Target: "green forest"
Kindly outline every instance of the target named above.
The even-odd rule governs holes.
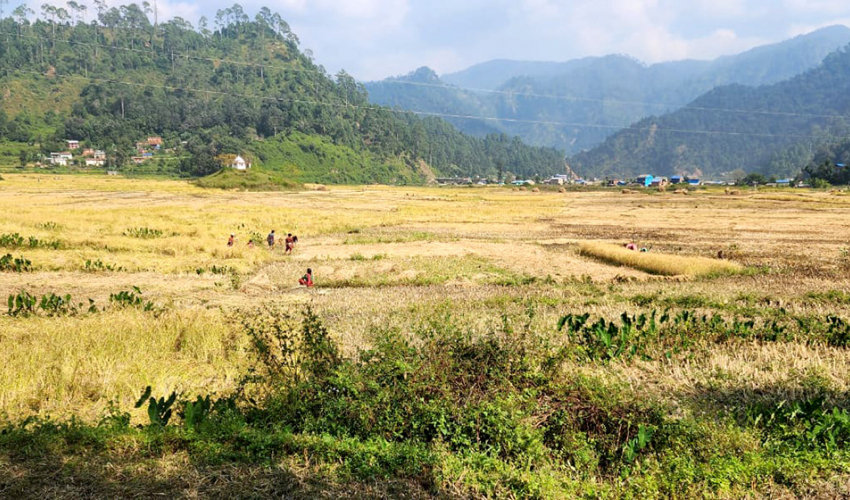
[[[647,118],[616,134],[592,150],[576,155],[571,161],[578,169],[591,168],[608,175],[630,175],[648,171],[661,175],[684,174],[713,176],[739,169],[771,175],[792,175],[811,162],[818,163],[815,152],[825,150],[822,160],[830,158],[828,151],[848,137],[850,126],[847,117],[850,112],[850,50],[843,49],[828,56],[820,66],[792,79],[769,86],[749,87],[738,85],[719,87],[696,100],[687,107],[663,116]]]
[[[72,1],[66,9],[45,4],[38,14],[22,5],[0,23],[0,81],[5,91],[0,97],[0,164],[33,165],[51,152],[64,150],[68,139],[80,140],[80,147],[105,150],[109,170],[203,177],[221,169],[221,157],[240,154],[262,169],[273,170],[296,182],[409,184],[424,182],[435,175],[496,177],[504,171],[526,177],[564,172],[564,154],[556,149],[532,147],[501,133],[472,138],[445,121],[370,104],[363,87],[344,71],[331,75],[300,47],[299,39],[281,16],[264,7],[252,18],[238,5],[218,11],[213,19],[201,18],[195,26],[178,17],[162,23],[151,23],[149,4],[112,7],[97,1],[97,12],[91,12]],[[134,164],[135,145],[151,136],[163,137],[163,150],[155,152],[145,168]]]

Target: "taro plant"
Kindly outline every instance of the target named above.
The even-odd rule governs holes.
[[[0,246],[8,248],[16,248],[24,246],[25,241],[24,237],[17,233],[13,233],[9,234],[4,234],[0,235]]]
[[[195,429],[207,419],[211,412],[212,406],[211,397],[208,395],[204,398],[198,395],[195,401],[186,401],[182,402],[182,410],[177,413],[182,419],[187,429]]]
[[[18,233],[0,234],[0,246],[8,248],[17,248],[27,246],[31,248],[39,248],[58,249],[62,247],[61,242],[56,240],[41,240],[32,236],[25,238]]]
[[[153,302],[144,300],[142,296],[142,292],[139,287],[133,286],[131,290],[127,290],[116,293],[110,295],[110,302],[115,305],[129,307],[139,307],[146,311],[151,311],[155,308]]]
[[[4,256],[0,257],[0,272],[6,271],[9,272],[16,272],[18,273],[32,271],[32,265],[31,261],[23,257],[13,258],[12,254],[7,254]]]
[[[11,316],[27,316],[35,313],[38,302],[38,299],[34,296],[25,291],[22,291],[17,294],[10,295],[7,302],[8,306],[8,314]]]
[[[36,227],[43,230],[52,231],[58,230],[60,226],[56,222],[48,221],[49,222],[45,222],[36,224]]]
[[[123,267],[105,263],[100,259],[93,260],[87,259],[84,264],[84,270],[88,272],[100,272],[104,271],[111,272],[119,272],[124,271]]]
[[[144,227],[138,228],[129,228],[124,231],[123,235],[125,236],[143,239],[149,239],[158,238],[163,236],[163,232],[161,230]]]
[[[156,427],[165,427],[172,416],[173,409],[172,408],[177,399],[177,392],[172,392],[168,399],[162,398],[157,399],[151,396],[152,388],[148,385],[140,398],[136,403],[134,407],[138,409],[147,401],[148,403],[148,413],[150,425]]]
[[[53,293],[42,295],[39,305],[39,309],[40,309],[50,316],[57,316],[74,314],[78,312],[78,308],[74,305],[70,294],[67,294],[63,297]]]

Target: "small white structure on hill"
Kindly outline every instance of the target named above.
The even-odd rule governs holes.
[[[251,164],[247,162],[241,156],[237,156],[233,161],[231,165],[231,168],[242,171],[244,171],[251,167]]]

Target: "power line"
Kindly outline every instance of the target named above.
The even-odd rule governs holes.
[[[382,84],[403,85],[440,89],[461,92],[485,93],[515,97],[527,97],[576,102],[587,102],[601,104],[622,104],[640,106],[651,106],[669,108],[677,110],[687,110],[790,117],[850,120],[850,115],[838,115],[807,113],[724,108],[685,105],[644,101],[636,101],[609,99],[599,99],[538,93],[456,86],[388,79],[376,83]],[[223,63],[260,68],[274,69],[296,73],[305,73],[328,77],[329,75],[316,69],[295,67],[211,57],[189,56],[187,47],[185,56],[180,54],[180,58],[215,63]],[[119,50],[173,58],[175,53],[164,53],[153,48],[149,50],[106,45],[97,43],[76,41],[53,37],[43,37],[18,33],[0,32],[4,34],[24,38],[66,43],[70,45],[76,45],[96,47],[108,50]],[[492,117],[480,117],[481,120],[516,121],[515,119],[504,119]],[[598,125],[598,128],[610,128],[621,129],[625,127]],[[410,111],[419,114],[432,113],[424,111]],[[550,124],[542,120],[541,124]]]
[[[340,101],[335,103],[292,98],[286,98],[192,88],[167,85],[158,85],[77,75],[67,75],[55,74],[51,77],[70,78],[77,78],[95,82],[124,85],[136,87],[200,93],[211,95],[238,97],[268,101],[298,103],[311,105],[385,112],[400,114],[413,114],[422,116],[489,121],[495,121],[527,124],[590,128],[600,128],[616,130],[627,130],[649,132],[685,133],[707,135],[722,135],[748,137],[775,138],[820,139],[818,136],[789,134],[766,134],[747,132],[696,130],[653,127],[644,127],[604,125],[575,122],[563,122],[539,120],[528,120],[418,111],[412,110],[405,110],[380,106],[361,106]],[[24,70],[16,71],[46,77],[44,73],[40,72]]]

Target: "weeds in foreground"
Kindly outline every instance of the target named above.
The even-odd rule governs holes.
[[[797,471],[817,474],[839,466],[805,457],[841,459],[850,437],[850,418],[844,410],[822,399],[750,407],[737,430],[722,428],[711,413],[706,419],[677,416],[665,405],[634,393],[629,387],[584,375],[557,376],[575,348],[603,359],[627,356],[631,349],[600,341],[597,334],[611,331],[611,320],[591,322],[586,315],[564,317],[560,324],[570,336],[543,334],[529,328],[535,311],[528,309],[529,320],[515,328],[505,317],[500,327],[475,335],[456,325],[450,316],[432,317],[406,336],[393,329],[376,329],[371,347],[348,359],[342,358],[332,336],[311,309],[294,318],[272,303],[236,314],[252,341],[255,364],[234,394],[216,399],[212,394],[187,398],[176,392],[157,398],[147,386],[136,406],[148,406],[145,424],[137,429],[130,426],[130,416],[114,408],[99,427],[31,420],[19,426],[8,425],[0,435],[0,449],[15,448],[19,454],[36,456],[41,442],[70,454],[81,448],[109,451],[115,442],[144,442],[145,454],[184,452],[197,464],[243,463],[276,464],[284,457],[302,457],[332,465],[341,478],[371,481],[397,477],[426,484],[433,493],[480,497],[552,498],[581,495],[604,496],[615,491],[627,496],[664,497],[692,492],[728,497],[780,478],[793,486]],[[679,327],[685,336],[696,325],[695,337],[710,335],[719,340],[737,333],[747,339],[757,326],[686,314],[673,317],[623,315],[612,337],[641,338],[661,343],[645,332],[668,333]],[[754,445],[751,435],[762,436]]]

